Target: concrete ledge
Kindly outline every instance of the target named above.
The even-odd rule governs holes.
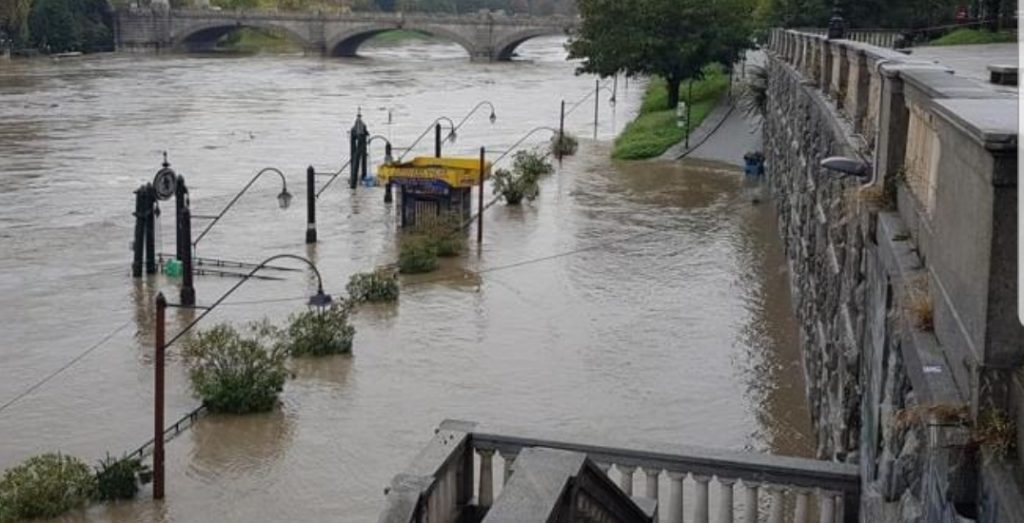
[[[986,97],[982,99],[951,99],[935,100],[936,111],[977,142],[990,151],[1005,151],[1017,149],[1018,117],[1019,99],[1001,95]]]
[[[902,350],[906,371],[921,404],[966,404],[959,394],[953,372],[947,357],[934,334],[916,329],[904,316],[901,309],[899,324],[902,334]],[[899,304],[905,297],[905,289],[911,278],[927,275],[920,260],[912,248],[909,231],[898,214],[890,212],[879,213],[877,236],[880,259],[885,271],[891,275],[890,283]]]

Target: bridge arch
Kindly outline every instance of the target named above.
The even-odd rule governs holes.
[[[494,60],[506,61],[511,59],[517,47],[526,41],[534,38],[546,36],[568,36],[568,30],[551,27],[539,27],[524,30],[513,33],[503,37],[496,42],[494,48]]]
[[[270,21],[254,20],[221,20],[187,27],[178,32],[173,38],[173,48],[191,51],[212,49],[216,42],[222,37],[234,31],[244,28],[258,29],[270,32],[282,34],[289,40],[299,45],[305,50],[309,49],[311,44],[306,37],[290,27]]]
[[[479,54],[477,47],[471,39],[464,36],[455,31],[439,26],[428,24],[420,24],[397,21],[393,23],[375,23],[346,29],[330,37],[326,42],[325,51],[330,56],[356,56],[358,48],[366,41],[381,33],[401,29],[423,33],[456,43],[464,49],[472,58]]]

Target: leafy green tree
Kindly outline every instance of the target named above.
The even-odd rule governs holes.
[[[105,0],[35,0],[29,15],[28,24],[32,44],[42,50],[50,52],[63,52],[76,51],[93,52],[113,49],[113,44],[108,11],[109,7]]]
[[[576,3],[583,21],[569,43],[569,57],[583,60],[576,72],[596,74],[605,77],[624,72],[629,75],[658,75],[666,80],[668,91],[668,109],[674,109],[679,103],[679,87],[684,80],[700,78],[705,65],[717,61],[729,67],[744,49],[750,47],[750,36],[753,26],[750,14],[753,5],[747,0],[719,0],[711,2],[704,0],[580,0]]]
[[[12,41],[15,47],[20,47],[25,46],[28,42],[29,33],[28,20],[32,2],[29,0],[0,0],[0,35],[4,35]]]

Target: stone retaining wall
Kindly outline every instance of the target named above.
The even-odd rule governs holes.
[[[804,33],[778,30],[772,33],[768,63],[769,91],[764,140],[769,178],[790,265],[793,297],[802,335],[809,396],[816,425],[819,457],[859,463],[863,482],[862,521],[958,521],[958,517],[988,521],[1024,521],[1020,486],[1010,479],[1020,464],[1017,454],[993,458],[994,441],[977,441],[989,416],[1024,420],[1020,369],[1024,358],[1024,331],[1016,317],[1017,195],[1016,97],[891,50]],[[828,156],[846,156],[872,163],[876,183],[864,189],[856,178],[842,179],[819,166]]]

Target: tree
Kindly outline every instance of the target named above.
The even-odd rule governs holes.
[[[13,41],[15,47],[21,47],[27,44],[29,32],[28,29],[28,20],[31,7],[31,0],[0,0],[0,35],[6,34],[7,38]]]
[[[28,21],[28,25],[32,44],[45,51],[54,52],[82,51],[89,52],[108,50],[113,47],[112,33],[109,27],[108,5],[105,0],[36,0],[32,6]]]
[[[668,109],[678,106],[680,85],[684,80],[700,78],[703,67],[711,62],[720,62],[727,67],[750,45],[752,3],[748,0],[580,0],[576,3],[583,21],[568,45],[570,58],[583,60],[576,73],[592,73],[605,77],[623,72],[629,75],[659,75],[665,79],[668,89]]]

